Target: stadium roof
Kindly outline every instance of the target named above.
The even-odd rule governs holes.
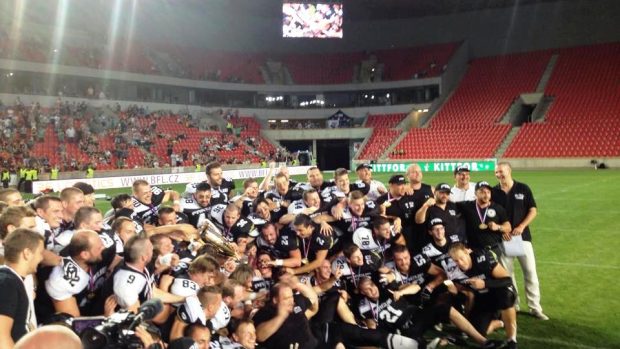
[[[385,20],[394,19],[433,16],[490,9],[554,2],[569,2],[573,0],[340,0],[320,0],[311,2],[342,2],[344,5],[346,21]],[[217,1],[192,0],[185,3],[197,10],[208,11],[222,11],[237,14],[249,13],[254,16],[269,17],[280,16],[281,2],[276,0],[239,0]],[[297,2],[294,0],[286,0],[290,2]],[[308,0],[297,0],[303,2]]]

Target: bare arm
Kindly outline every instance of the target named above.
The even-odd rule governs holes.
[[[289,258],[285,259],[283,259],[283,264],[282,264],[284,267],[295,268],[300,266],[302,258],[301,257],[301,251],[298,249],[294,249],[296,250],[289,251]]]
[[[6,315],[0,315],[0,348],[4,348],[11,349],[15,346],[11,336],[11,331],[13,326],[14,320]]]
[[[443,270],[434,264],[431,263],[431,265],[427,271],[428,274],[436,277],[433,280],[428,283],[426,287],[430,289],[431,291],[433,290],[438,286],[442,284],[447,277],[446,276]]]
[[[262,342],[266,341],[269,338],[280,328],[289,315],[288,312],[284,312],[278,311],[277,315],[273,318],[260,324],[256,328],[256,337],[257,341]]]
[[[296,283],[295,288],[305,297],[309,300],[311,304],[309,308],[305,312],[305,316],[309,319],[313,317],[317,313],[319,309],[319,305],[318,296],[312,287],[309,286],[300,282]]]
[[[75,297],[69,297],[69,298],[61,301],[53,300],[52,299],[54,308],[57,313],[65,313],[70,315],[73,317],[77,317],[81,316],[79,308]]]
[[[537,208],[535,207],[531,207],[528,211],[528,212],[525,218],[515,227],[514,228],[512,232],[513,235],[521,235],[527,226],[534,220],[537,215]]]
[[[175,224],[173,225],[169,225],[150,228],[144,227],[148,237],[157,234],[171,234],[175,232],[180,232],[184,234],[188,241],[193,238],[196,239],[200,239],[199,233],[196,228],[189,224]]]
[[[269,170],[266,177],[265,176],[259,186],[259,190],[261,190],[265,191],[269,190],[269,183],[270,185],[272,179],[275,166],[275,162],[271,162],[269,165]]]
[[[54,266],[61,265],[62,261],[62,257],[61,257],[57,254],[53,252],[48,250],[44,250],[42,254],[43,254],[43,259],[41,263],[42,264],[46,266]]]
[[[170,339],[171,341],[175,339],[183,337],[183,333],[185,328],[187,325],[182,321],[178,317],[175,317],[173,325],[170,334]]]
[[[307,264],[294,269],[294,274],[298,275],[310,272],[319,267],[323,262],[327,256],[327,250],[321,250],[316,253],[316,257],[314,260]]]
[[[162,290],[156,287],[153,290],[153,298],[158,298],[164,303],[174,304],[175,303],[181,303],[185,301],[185,297],[174,295],[168,292]]]
[[[416,213],[415,216],[415,222],[418,224],[422,224],[424,223],[426,219],[426,215],[428,208],[429,208],[435,204],[435,199],[433,198],[429,198]]]

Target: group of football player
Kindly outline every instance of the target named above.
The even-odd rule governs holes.
[[[85,316],[108,316],[122,309],[136,312],[141,304],[156,297],[164,303],[163,311],[135,331],[146,347],[157,348],[180,338],[191,338],[198,348],[347,348],[351,347],[430,348],[451,344],[465,346],[473,342],[485,348],[503,347],[516,348],[516,293],[510,273],[501,262],[506,257],[503,244],[515,232],[507,208],[494,201],[496,189],[486,182],[469,183],[469,167],[458,167],[454,172],[456,184],[440,183],[433,187],[422,182],[422,169],[413,163],[404,174],[393,175],[386,185],[372,178],[372,165],[357,165],[354,183],[348,170],[336,169],[332,180],[325,180],[319,167],[309,167],[306,182],[297,182],[289,176],[287,168],[270,165],[269,174],[261,180],[247,178],[238,194],[233,181],[224,177],[220,163],[207,164],[205,182],[187,184],[184,194],[154,186],[143,180],[134,181],[131,193],[115,195],[107,212],[96,209],[92,188],[83,182],[64,189],[57,195],[42,195],[26,205],[16,189],[0,190],[0,200],[8,203],[0,216],[0,234],[4,240],[16,230],[31,229],[43,236],[45,249],[36,273],[24,279],[39,325]],[[488,340],[486,336],[503,327],[506,340]]]

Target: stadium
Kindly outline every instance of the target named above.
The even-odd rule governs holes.
[[[613,0],[183,0],[9,0],[0,5],[0,233],[4,245],[0,275],[0,348],[53,347],[50,332],[64,340],[59,348],[225,348],[434,348],[438,347],[617,348],[620,344],[617,326],[620,303],[612,294],[620,269],[614,249],[620,215],[613,205],[620,173],[620,2]],[[412,269],[401,271],[397,255],[408,253],[406,265],[428,268],[414,281]],[[432,235],[437,224],[445,229],[446,242]],[[473,270],[458,261],[457,254],[465,251]],[[388,224],[388,237],[381,238],[381,224]],[[31,268],[35,251],[42,259]]]

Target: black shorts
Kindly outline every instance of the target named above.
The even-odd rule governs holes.
[[[485,335],[491,321],[497,318],[499,311],[507,309],[515,305],[516,295],[512,286],[511,287],[493,288],[486,293],[476,293],[474,300],[474,304],[470,314],[469,319],[472,324],[481,334]]]

